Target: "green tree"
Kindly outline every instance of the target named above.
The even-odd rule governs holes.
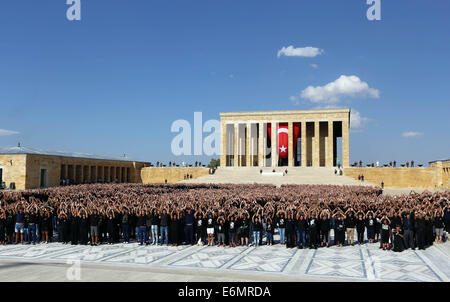
[[[213,157],[208,165],[208,168],[212,168],[216,169],[219,165],[220,167],[220,159],[215,159]]]

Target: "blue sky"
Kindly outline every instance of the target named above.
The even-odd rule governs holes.
[[[66,19],[66,0],[1,0],[0,8],[0,147],[15,146],[20,141],[24,146],[52,150],[60,150],[117,156],[123,154],[139,160],[208,161],[207,157],[176,157],[171,154],[170,144],[175,134],[170,132],[171,123],[179,118],[193,122],[194,111],[203,111],[203,120],[219,119],[218,112],[255,110],[306,109],[321,107],[350,107],[356,113],[350,138],[350,161],[404,161],[412,159],[419,163],[450,157],[450,124],[448,119],[450,110],[450,17],[450,2],[446,0],[410,0],[382,1],[381,21],[368,21],[366,17],[368,6],[364,0],[295,0],[291,1],[183,0],[110,0],[82,0],[82,20],[70,22]],[[288,52],[277,53],[283,48],[291,46],[299,50],[309,46],[319,51],[316,56],[287,56]],[[355,90],[339,91],[339,77],[344,87],[352,75]]]

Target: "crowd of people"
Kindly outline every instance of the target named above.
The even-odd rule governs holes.
[[[389,161],[388,163],[382,164],[378,161],[366,164],[367,167],[381,167],[379,166],[388,167],[397,167],[397,163],[394,159],[394,161]],[[407,161],[406,160],[405,164],[400,164],[401,167],[405,167],[406,166],[407,168],[411,167],[415,167],[415,163],[414,160],[411,160],[411,162]],[[354,162],[354,163],[350,165],[353,167],[363,167],[363,163],[360,159],[359,164],[358,162]],[[424,166],[420,164],[417,166],[421,167]]]
[[[0,244],[32,244],[58,241],[62,243],[92,245],[137,242],[141,245],[149,244],[158,245],[202,244],[234,247],[251,245],[257,247],[264,243],[268,245],[280,244],[290,248],[311,248],[379,243],[381,249],[399,251],[417,248],[421,249],[444,240],[444,231],[449,232],[450,220],[450,191],[414,193],[408,195],[394,196],[381,194],[380,188],[360,186],[306,185],[285,185],[278,188],[270,185],[199,185],[171,184],[153,185],[131,184],[93,184],[24,191],[0,191]]]

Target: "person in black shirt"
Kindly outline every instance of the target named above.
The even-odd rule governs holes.
[[[369,243],[373,243],[375,238],[375,233],[376,221],[373,216],[372,212],[368,212],[368,213],[367,217],[365,221],[365,225],[367,229],[367,236]]]
[[[234,215],[230,215],[228,219],[228,233],[229,247],[236,247],[236,220]]]
[[[30,243],[31,241],[34,245],[36,242],[36,231],[37,217],[33,208],[32,207],[29,211],[28,215],[27,213],[28,223],[28,227]]]
[[[51,222],[50,211],[49,213],[48,211],[44,213],[41,223],[42,240],[44,243],[48,243],[49,239],[49,230],[51,226]]]
[[[319,221],[320,229],[320,234],[321,246],[325,246],[329,247],[329,234],[331,225],[329,213],[328,211],[323,211]]]
[[[107,214],[106,228],[107,232],[108,244],[113,244],[114,242],[114,220],[115,220],[114,213],[115,212],[111,211]]]
[[[215,218],[212,213],[208,213],[206,220],[207,233],[208,239],[208,246],[213,246],[214,244],[214,232],[216,221],[215,223]]]
[[[2,208],[0,211],[0,244],[3,245],[5,244],[5,239],[6,221],[6,214],[4,210]]]
[[[403,223],[402,224],[402,219],[399,212],[395,212],[394,217],[392,217],[391,221],[391,225],[392,229],[394,229],[398,226],[400,226],[401,227]]]
[[[414,221],[410,213],[406,213],[406,215],[404,219],[403,220],[403,238],[405,250],[410,248],[414,250],[415,249],[414,242]]]
[[[295,224],[294,215],[291,211],[289,212],[288,213],[286,221],[285,219],[286,231],[286,236],[287,240],[286,245],[287,248],[293,248],[295,245]]]
[[[205,238],[205,223],[203,215],[203,213],[198,211],[194,213],[195,227],[195,229],[196,241],[198,245],[203,244],[204,244]]]
[[[250,222],[247,213],[242,213],[239,222],[239,236],[241,241],[241,245],[243,246],[245,240],[245,246],[248,246],[249,236],[249,224]]]
[[[364,214],[361,212],[359,212],[357,216],[356,224],[357,236],[358,241],[358,245],[360,245],[364,244],[364,236],[366,224],[366,222],[364,218]]]
[[[61,243],[66,244],[71,241],[68,235],[69,227],[69,223],[67,215],[65,212],[61,211],[58,216],[59,224],[58,234],[58,238]],[[36,237],[32,238],[35,239],[35,238]]]
[[[189,207],[185,210],[184,215],[184,226],[185,240],[187,244],[195,245],[194,244],[194,219],[195,211],[194,211]]]
[[[353,246],[354,244],[354,233],[356,224],[356,220],[354,216],[354,213],[352,209],[348,209],[346,213],[346,218],[345,222],[347,234],[347,244]]]
[[[126,209],[125,207],[124,212],[121,217],[121,227],[123,240],[125,244],[129,243],[129,219],[130,217],[129,212],[127,208]],[[91,227],[92,229],[92,226]],[[98,238],[97,239],[98,241]]]
[[[416,217],[415,221],[414,222],[414,226],[416,233],[417,247],[418,245],[419,250],[424,250],[425,246],[425,222],[423,218],[423,216],[421,212],[420,212],[415,215]]]
[[[91,237],[91,246],[97,245],[98,243],[98,226],[99,218],[96,209],[93,209],[91,214],[89,216],[90,233]]]
[[[400,225],[396,225],[396,228],[392,231],[393,239],[393,251],[396,252],[401,252],[404,250],[403,245],[403,232],[401,229]]]
[[[148,245],[150,244],[151,230],[152,222],[151,213],[152,212],[147,209],[145,212],[146,216],[146,233],[145,244]]]
[[[139,238],[138,238],[136,222],[137,224],[137,215],[134,213],[130,212],[129,215],[129,222],[128,220],[130,238],[138,241]]]
[[[386,214],[384,214],[381,220],[381,239],[382,249],[385,250],[387,249],[388,251],[390,248],[389,244],[390,234],[390,228],[391,222],[388,218]]]
[[[71,244],[73,245],[77,245],[78,243],[79,224],[79,218],[76,213],[77,212],[73,212],[70,216],[70,231],[69,231],[71,234]]]
[[[318,225],[317,212],[316,214],[315,212],[311,214],[309,219],[308,220],[308,225],[310,244],[310,249],[317,249],[318,242],[317,239],[318,229]]]
[[[88,218],[87,213],[83,210],[81,214],[80,221],[80,243],[83,245],[87,245],[88,239]]]
[[[10,211],[6,211],[6,230],[8,242],[9,244],[12,243],[14,232],[14,218],[12,210],[8,210]]]
[[[273,241],[274,227],[273,222],[271,217],[267,217],[266,222],[266,237],[267,235],[266,241],[267,245],[273,245]]]
[[[283,245],[285,244],[285,239],[286,221],[286,215],[285,211],[278,211],[277,216],[277,223],[280,236],[280,244]]]
[[[167,215],[167,210],[164,208],[162,211],[162,212],[159,217],[160,227],[161,236],[161,240],[160,245],[164,244],[168,245],[169,235],[168,227],[170,223],[170,218],[168,214]]]
[[[159,236],[158,232],[159,226],[159,216],[156,210],[152,210],[151,217],[151,221],[152,227],[151,225],[152,239],[152,245],[157,245],[159,241]]]
[[[222,245],[224,247],[226,246],[225,241],[225,220],[223,216],[220,216],[216,221],[217,225],[216,226],[218,236],[217,237],[218,247],[220,247]]]
[[[377,242],[381,241],[380,232],[381,234],[381,226],[380,219],[381,217],[375,213],[374,212],[375,228],[374,226],[375,236],[375,240],[373,241]],[[381,244],[380,245],[381,247]]]
[[[99,215],[98,227],[99,233],[99,242],[103,244],[103,243],[107,242],[107,220],[106,214],[102,213],[104,214]]]
[[[433,224],[431,220],[431,218],[429,214],[426,214],[425,217],[425,242],[426,246],[430,246],[433,245],[434,239],[433,228]]]
[[[27,244],[31,243],[30,242],[29,235],[29,229],[28,231],[29,224],[28,213],[25,212],[23,223],[24,227],[23,234],[24,234],[24,238],[23,242]]]
[[[138,232],[139,244],[142,246],[146,240],[147,235],[146,220],[146,216],[144,210],[140,210],[137,214],[137,222]]]
[[[254,242],[255,247],[258,247],[262,230],[262,224],[261,219],[259,215],[255,215],[252,220],[253,224],[253,228]]]
[[[435,212],[435,216],[433,220],[433,225],[435,229],[436,236],[435,239],[436,243],[442,243],[444,226],[444,219],[441,211],[436,210]]]
[[[297,248],[301,249],[306,248],[306,242],[307,222],[304,215],[304,214],[299,212],[297,215],[295,223],[296,234],[296,238]]]
[[[335,239],[334,237],[335,244],[339,246],[340,247],[342,247],[345,241],[345,230],[346,228],[344,219],[345,215],[339,212],[337,214],[336,212],[333,216],[337,218],[335,224]]]
[[[170,237],[170,241],[173,247],[174,246],[178,246],[180,242],[179,235],[179,228],[181,221],[180,215],[177,211],[173,211],[171,215],[169,231]]]

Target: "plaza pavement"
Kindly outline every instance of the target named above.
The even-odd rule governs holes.
[[[216,281],[220,282],[243,281],[424,281],[435,282],[450,281],[450,242],[442,244],[436,244],[425,250],[409,250],[399,253],[379,250],[379,244],[371,244],[313,249],[288,249],[281,245],[270,246],[229,248],[200,246],[140,246],[136,243],[94,246],[68,245],[57,243],[30,245],[8,245],[0,246],[0,281],[76,281],[68,275],[69,269],[79,264],[80,270],[80,281],[153,281],[162,282],[181,281]]]
[[[31,245],[8,245],[0,246],[0,281],[76,281],[70,273],[79,263],[80,271],[80,281],[134,281],[177,282],[196,281],[204,282],[261,281],[409,281],[446,282],[450,281],[450,242],[436,244],[425,250],[408,250],[401,253],[379,250],[379,243],[341,247],[320,248],[316,250],[306,249],[288,249],[284,246],[239,247],[233,248],[198,246],[140,246],[136,243],[95,246],[67,245],[58,243]],[[219,168],[215,175],[209,175],[181,183],[264,183],[279,186],[283,184],[374,185],[367,182],[363,183],[347,177],[334,175],[334,169],[326,168],[289,168],[287,176],[263,176],[259,174],[259,168],[239,168],[239,173],[233,168]],[[384,189],[385,194],[407,194],[412,189]],[[279,240],[279,235],[275,235],[275,240]],[[272,168],[264,168],[265,172]],[[413,190],[419,192],[424,190]]]

